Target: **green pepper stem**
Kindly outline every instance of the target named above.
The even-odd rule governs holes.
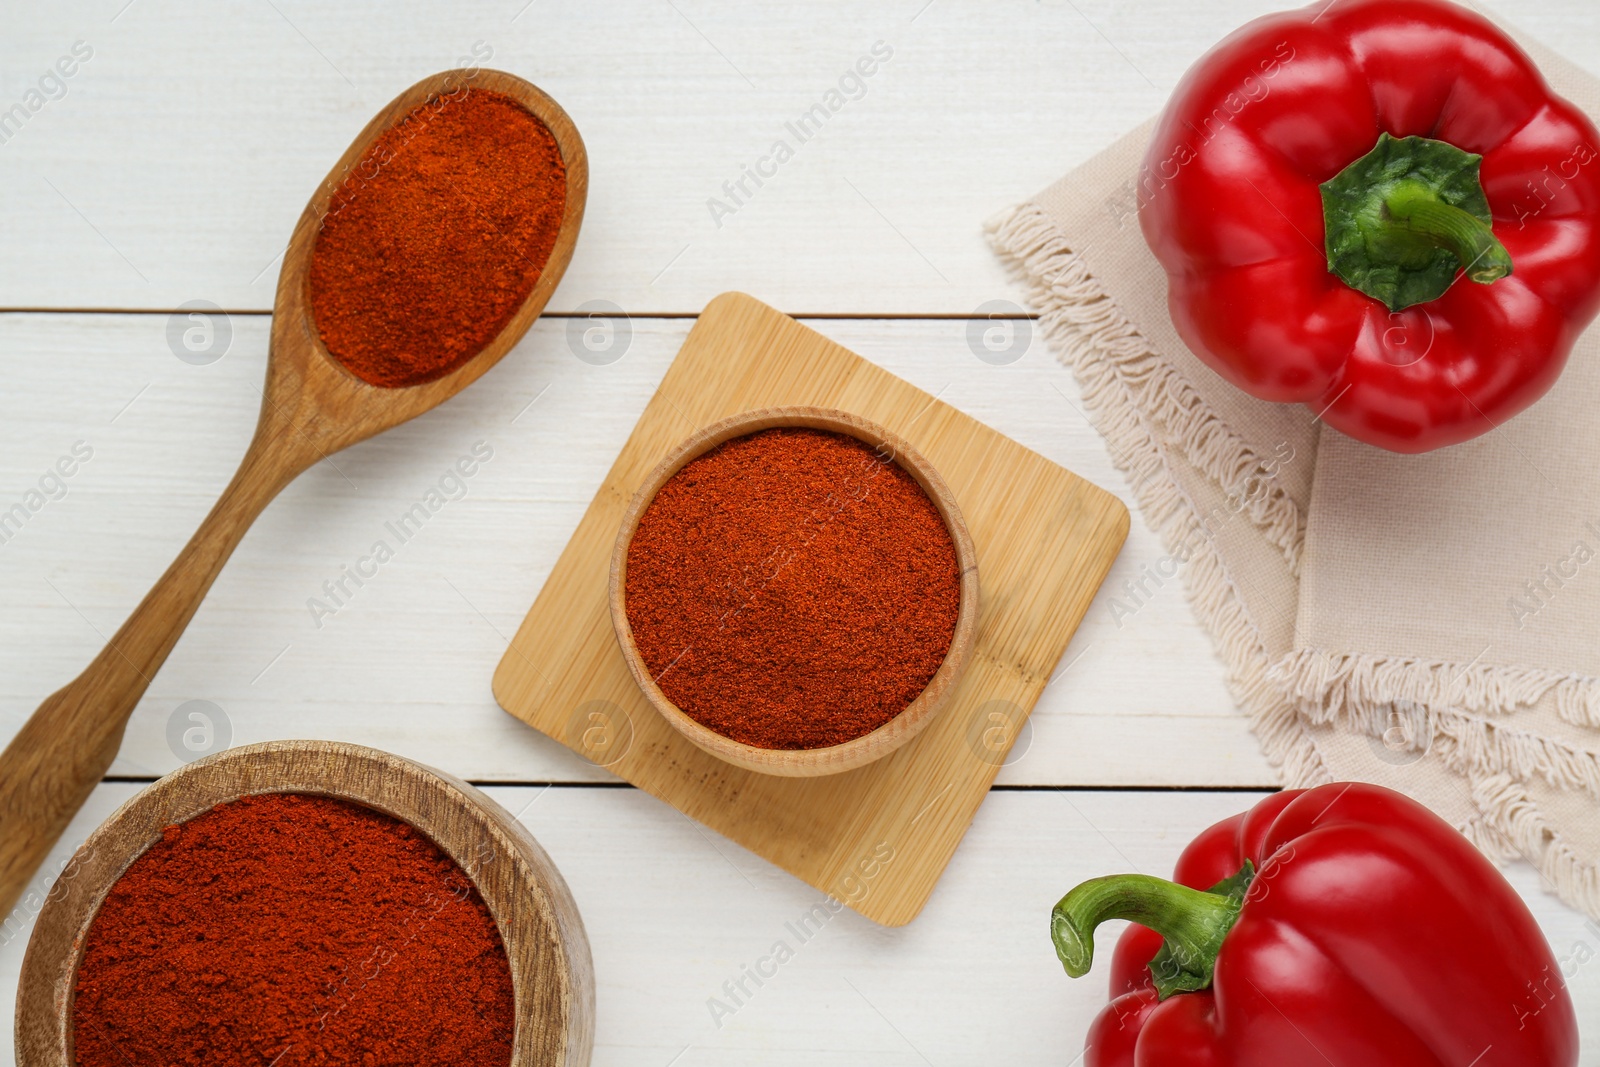
[[[1469,212],[1444,202],[1426,185],[1418,181],[1403,181],[1396,184],[1383,200],[1385,225],[1382,241],[1402,256],[1411,258],[1442,247],[1455,255],[1467,277],[1474,282],[1488,284],[1513,273],[1511,257],[1490,226]]]
[[[1146,875],[1128,874],[1097,878],[1078,885],[1056,904],[1051,915],[1051,934],[1058,956],[1068,974],[1078,978],[1088,973],[1093,960],[1093,934],[1099,923],[1111,919],[1127,919],[1141,924],[1162,935],[1174,959],[1185,968],[1209,977],[1224,939],[1233,926],[1241,910],[1241,900],[1205,892]]]

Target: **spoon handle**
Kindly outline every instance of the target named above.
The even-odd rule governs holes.
[[[259,431],[231,481],[183,550],[100,653],[79,676],[44,701],[0,755],[0,919],[9,922],[10,910],[26,889],[31,878],[116,756],[129,716],[183,632],[212,583],[256,516],[305,465],[282,433],[265,436]]]

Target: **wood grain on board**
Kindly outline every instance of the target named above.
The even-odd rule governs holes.
[[[1118,499],[748,296],[726,293],[707,306],[604,481],[501,663],[494,680],[495,697],[511,713],[878,922],[903,925],[921,910],[1128,533],[1128,512]],[[945,711],[910,744],[866,768],[818,779],[779,778],[734,768],[695,748],[654,712],[630,676],[612,629],[607,598],[610,556],[627,505],[646,476],[673,447],[707,424],[747,409],[787,405],[833,407],[859,414],[908,440],[940,472],[961,507],[977,549],[983,606],[971,665]]]

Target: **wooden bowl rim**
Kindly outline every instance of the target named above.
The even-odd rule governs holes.
[[[610,563],[609,600],[613,628],[630,673],[650,704],[679,732],[701,749],[743,769],[780,776],[810,777],[851,771],[886,756],[919,734],[948,702],[969,661],[979,608],[978,564],[974,546],[957,501],[937,471],[908,441],[869,419],[838,409],[810,406],[780,406],[745,411],[711,423],[680,443],[653,469],[635,493],[622,520]],[[675,705],[657,685],[638,652],[627,615],[625,594],[627,552],[642,516],[664,484],[690,462],[727,441],[764,430],[787,426],[830,430],[851,436],[877,448],[888,446],[896,463],[913,477],[938,510],[953,541],[960,571],[960,601],[955,628],[944,660],[923,691],[895,717],[873,731],[838,745],[812,749],[770,749],[744,744],[703,726]]]
[[[165,826],[186,822],[221,804],[244,796],[283,793],[327,796],[366,807],[407,823],[451,857],[471,881],[490,910],[504,945],[512,974],[515,1024],[510,1067],[586,1067],[591,1057],[595,1009],[592,957],[577,906],[560,872],[531,834],[497,802],[467,783],[418,762],[366,746],[330,741],[288,740],[242,746],[200,759],[162,777],[124,802],[87,837],[50,890],[28,943],[18,983],[16,1035],[17,1067],[70,1067],[74,1064],[72,1014],[74,989],[89,929],[114,883],[156,842]],[[472,856],[436,831],[454,815],[470,826],[477,843]],[[533,981],[539,962],[554,959]]]

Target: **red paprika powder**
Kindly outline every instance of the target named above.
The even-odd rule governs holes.
[[[469,360],[505,327],[537,282],[559,235],[567,192],[566,170],[558,145],[547,127],[513,98],[494,91],[465,88],[430,99],[376,139],[332,195],[312,252],[309,283],[312,314],[325,347],[350,373],[375,386],[407,386],[440,378]]]
[[[775,428],[732,439],[690,462],[662,486],[642,516],[628,549],[624,604],[638,653],[667,697],[697,722],[738,742],[771,749],[808,749],[842,744],[884,725],[917,697],[936,673],[950,648],[961,601],[956,547],[938,510],[912,476],[886,455],[848,435],[806,428]]]
[[[264,793],[225,804],[165,833],[116,881],[88,930],[71,1011],[77,1067],[175,1067],[345,1065],[368,1067],[504,1067],[509,1063],[515,1022],[509,963],[493,917],[461,867],[412,826],[372,810],[329,797]]]

